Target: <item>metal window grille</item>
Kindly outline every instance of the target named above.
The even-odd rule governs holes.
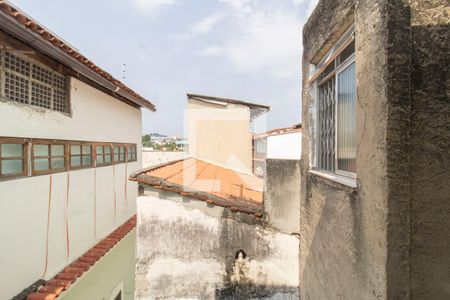
[[[3,99],[16,102],[49,109],[61,112],[68,112],[68,106],[67,79],[64,75],[58,73],[50,68],[35,61],[30,58],[8,51],[0,51],[0,67],[2,83],[2,87],[1,94]]]
[[[324,170],[331,171],[335,171],[335,79],[333,76],[319,87],[318,112],[318,133],[319,131],[318,141],[319,145],[318,150],[318,167]]]

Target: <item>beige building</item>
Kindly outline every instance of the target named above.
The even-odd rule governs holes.
[[[63,299],[132,299],[134,290],[134,234],[137,188],[136,184],[128,181],[129,173],[141,167],[141,108],[155,109],[152,104],[93,63],[66,42],[7,2],[0,1],[0,200],[0,266],[0,299],[52,299],[57,296]]]
[[[188,94],[187,113],[188,152],[189,156],[246,173],[251,175],[253,162],[251,122],[257,117],[270,110],[269,106],[251,103],[233,99],[207,96],[192,94]]]

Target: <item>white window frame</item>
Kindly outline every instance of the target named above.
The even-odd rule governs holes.
[[[324,71],[323,66],[328,65],[329,61],[334,61],[340,53],[341,46],[353,41],[354,41],[354,26],[351,26],[327,53],[317,65],[312,65],[312,73],[309,80],[311,95],[313,102],[313,104],[310,112],[313,119],[311,123],[314,127],[310,130],[311,137],[313,145],[310,149],[314,152],[310,154],[310,173],[321,176],[330,180],[355,188],[357,175],[356,173],[346,171],[338,169],[338,150],[337,152],[338,138],[337,122],[338,112],[338,75],[353,63],[355,63],[355,52],[350,56],[335,69],[332,74],[324,82],[334,76],[335,78],[335,99],[334,124],[335,128],[334,133],[334,145],[335,149],[334,158],[334,162],[335,166],[334,171],[330,171],[319,168],[319,162],[318,158],[319,150],[319,107],[318,103],[319,99],[319,76]]]

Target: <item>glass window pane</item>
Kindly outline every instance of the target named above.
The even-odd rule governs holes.
[[[111,153],[111,148],[108,146],[104,146],[104,152],[108,154]]]
[[[91,149],[92,149],[90,145],[84,145],[83,144],[82,149],[83,154],[91,154]]]
[[[23,145],[21,144],[2,144],[1,147],[1,156],[4,157],[22,157],[23,153]]]
[[[352,63],[338,75],[338,85],[337,132],[337,145],[338,169],[349,172],[356,172],[356,94],[355,63]]]
[[[96,153],[99,154],[103,154],[103,146],[96,146]]]
[[[76,167],[81,166],[81,157],[79,156],[71,156],[70,164],[72,167]]]
[[[49,156],[49,145],[41,145],[37,144],[39,145],[34,145],[34,156]]]
[[[136,160],[136,153],[132,153],[132,160]]]
[[[64,167],[64,158],[52,158],[51,161],[51,169],[63,169]]]
[[[23,172],[23,161],[21,160],[2,160],[1,163],[2,174],[0,175],[8,175],[19,174]]]
[[[111,163],[111,156],[112,155],[109,154],[105,155],[105,163]]]
[[[49,160],[46,158],[42,159],[34,159],[34,170],[39,171],[45,170],[49,170]]]
[[[51,155],[54,156],[64,156],[64,145],[52,145],[51,148]]]
[[[127,159],[130,160],[132,159],[132,154],[131,149],[129,149],[127,155]]]
[[[125,161],[125,155],[122,153],[120,153],[120,161]]]
[[[81,154],[80,149],[81,151],[81,146],[79,145],[71,145],[71,155],[77,155]]]
[[[82,159],[82,165],[85,166],[89,166],[93,163],[92,162],[91,156],[83,156]]]
[[[104,158],[102,154],[98,155],[96,157],[96,163],[99,164],[103,164],[104,162]]]

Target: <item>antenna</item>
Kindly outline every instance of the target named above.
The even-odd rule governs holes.
[[[125,76],[126,70],[126,64],[124,64],[126,63],[122,64],[122,80],[123,80],[127,77]]]

